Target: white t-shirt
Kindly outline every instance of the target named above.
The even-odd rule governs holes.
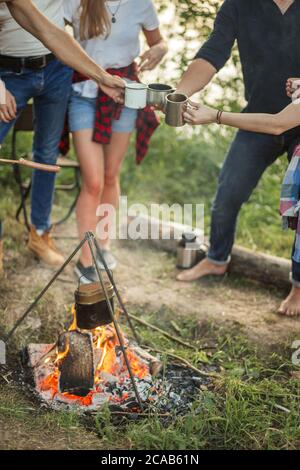
[[[107,38],[99,37],[83,41],[80,40],[80,8],[81,0],[64,0],[65,19],[73,25],[74,35],[76,39],[94,61],[105,69],[110,68],[118,68],[130,65],[140,55],[140,42],[139,37],[142,29],[150,31],[159,27],[159,20],[154,6],[152,0],[121,0],[120,6],[116,14],[116,22],[111,24],[111,30],[110,34]],[[73,88],[83,96],[93,98],[97,96],[98,90],[97,84],[90,80],[86,82],[73,85]],[[107,1],[109,9],[113,13],[118,9],[119,1]]]
[[[49,50],[37,39],[18,25],[18,24],[12,17],[5,3],[0,2],[0,54],[9,56],[22,57],[34,57],[49,54]],[[61,28],[64,28],[63,4],[63,0],[34,0],[35,4],[46,17],[56,25]]]

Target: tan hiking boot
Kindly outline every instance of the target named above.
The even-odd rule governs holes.
[[[60,252],[52,238],[50,230],[47,231],[43,233],[42,238],[50,249],[62,256],[61,252]]]
[[[3,242],[4,241],[0,240],[0,278],[4,275],[3,262]]]
[[[43,262],[48,265],[53,266],[61,266],[65,260],[63,256],[59,253],[49,246],[49,237],[45,236],[45,232],[42,237],[38,235],[35,227],[31,226],[30,229],[29,238],[27,247]]]

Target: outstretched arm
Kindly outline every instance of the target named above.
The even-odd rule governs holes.
[[[193,61],[183,76],[177,88],[177,93],[182,93],[188,96],[191,96],[197,92],[205,88],[210,82],[213,78],[217,71],[215,67],[205,59],[200,58]]]
[[[121,101],[122,90],[125,86],[123,81],[118,77],[113,77],[107,73],[92,60],[89,57],[75,40],[68,33],[52,24],[38,9],[30,0],[6,0],[7,5],[12,15],[19,24],[38,39],[57,56],[57,58],[79,72],[84,74],[97,82],[99,86],[105,86],[111,97],[117,101]]]
[[[251,114],[245,113],[237,113],[223,112],[220,118],[220,122],[223,124],[238,128],[243,130],[269,134],[280,135],[285,132],[300,125],[300,103],[292,103],[278,114],[263,114],[255,113]],[[192,125],[202,124],[209,124],[217,122],[218,110],[213,109],[193,102],[192,101],[184,114],[184,118],[186,122]]]
[[[194,60],[186,71],[177,87],[177,91],[185,94],[190,97],[195,93],[202,90],[211,81],[214,76],[225,64],[231,55],[231,51],[237,36],[237,28],[238,16],[235,3],[231,0],[225,0],[217,15],[212,33],[207,41],[199,50]]]

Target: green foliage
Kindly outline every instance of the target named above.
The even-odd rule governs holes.
[[[156,0],[155,2],[163,18],[168,17],[168,21],[163,21],[162,25],[165,37],[168,43],[172,44],[172,40],[176,41],[177,50],[169,52],[167,59],[161,66],[162,73],[167,70],[171,62],[175,69],[175,75],[172,77],[174,81],[179,78],[190,62],[193,58],[200,47],[208,38],[213,28],[215,18],[223,0],[206,0],[200,2],[196,0],[176,0],[171,3],[167,0]],[[237,48],[235,44],[231,57],[226,65],[225,74],[223,70],[214,80],[214,84],[220,92],[217,99],[214,93],[213,101],[216,106],[220,105],[225,109],[234,111],[239,110],[243,101],[243,85],[240,62]],[[204,100],[212,101],[209,96],[211,88],[209,86],[203,94]]]
[[[216,188],[220,169],[230,143],[227,137],[216,135],[208,138],[205,134],[205,130],[201,129],[201,133],[187,136],[184,131],[180,132],[162,125],[153,138],[149,154],[141,166],[136,167],[134,160],[134,150],[132,146],[124,165],[122,173],[122,193],[128,195],[130,203],[140,202],[148,205],[153,202],[170,204],[179,203],[203,203],[205,207],[205,223],[206,233],[209,234],[210,211]],[[250,200],[242,209],[239,220],[237,235],[237,242],[247,247],[289,258],[294,234],[290,231],[284,232],[281,227],[281,221],[278,209],[281,183],[287,164],[286,158],[282,157],[267,170]],[[214,126],[211,132],[216,132]]]

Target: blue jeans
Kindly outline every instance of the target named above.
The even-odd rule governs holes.
[[[280,136],[274,136],[243,131],[238,131],[227,156],[220,174],[218,187],[212,209],[212,215],[210,241],[210,245],[208,257],[213,263],[221,265],[229,262],[232,248],[234,242],[237,218],[242,205],[247,202],[265,170],[269,166],[280,156],[287,152],[291,156],[295,146],[300,140],[300,135],[295,135],[295,133],[291,133]],[[293,279],[294,277],[294,271],[300,283],[300,265],[297,270],[293,267]]]
[[[69,123],[69,128],[71,132],[77,132],[84,129],[93,129],[95,124],[96,107],[97,101],[96,99],[84,97],[80,95],[76,92],[72,91],[69,103],[68,111]],[[138,112],[134,109],[123,107],[120,118],[119,120],[113,120],[112,125],[112,131],[120,133],[129,133],[134,130]]]
[[[17,104],[18,116],[25,107],[29,100],[33,98],[34,116],[34,126],[33,157],[36,162],[48,164],[55,164],[58,156],[58,146],[63,128],[68,101],[71,88],[72,71],[57,60],[52,60],[45,68],[35,71],[25,68],[19,73],[0,68],[0,77],[5,83],[7,88],[15,97]],[[36,229],[45,230],[49,229],[51,225],[51,212],[54,192],[55,174],[36,170],[33,174],[31,196],[31,220]],[[4,140],[15,121],[8,123],[0,123],[0,144]]]

